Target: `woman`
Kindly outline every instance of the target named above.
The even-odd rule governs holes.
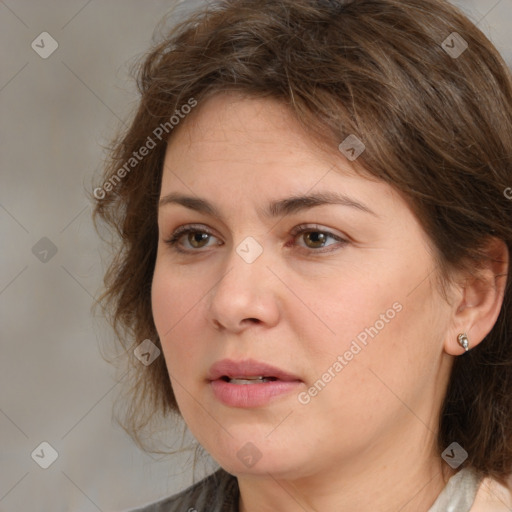
[[[229,0],[188,18],[146,57],[139,75],[140,107],[128,130],[117,141],[102,185],[96,189],[96,216],[120,232],[121,249],[106,275],[105,301],[133,367],[130,381],[134,397],[125,425],[137,441],[152,414],[179,412],[198,441],[222,467],[216,473],[178,495],[137,509],[141,511],[299,511],[468,512],[511,510],[512,430],[512,390],[511,295],[509,253],[512,241],[512,202],[506,192],[512,184],[512,80],[502,58],[484,35],[453,6],[442,0],[366,0],[321,2],[313,0]]]

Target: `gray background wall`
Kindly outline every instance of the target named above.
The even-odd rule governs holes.
[[[0,0],[0,177],[0,512],[39,511],[120,511],[172,493],[192,483],[193,475],[190,453],[162,459],[142,453],[111,419],[112,404],[119,388],[113,368],[101,358],[99,349],[111,335],[103,320],[91,317],[90,305],[101,284],[102,270],[99,241],[91,225],[91,208],[84,194],[105,157],[102,147],[136,104],[135,85],[127,80],[129,64],[149,48],[157,22],[176,5],[176,19],[203,2],[198,1],[84,0]],[[508,63],[512,64],[512,0],[459,0],[459,4],[500,49]],[[38,35],[47,31],[58,44],[57,50],[44,60],[30,45],[38,41],[40,54],[52,48],[46,35],[43,49]],[[59,455],[46,470],[39,466],[51,461],[52,451],[41,442],[48,442]],[[181,430],[169,438],[175,448],[181,446]]]

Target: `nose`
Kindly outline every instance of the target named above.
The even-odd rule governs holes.
[[[279,282],[268,267],[269,259],[265,257],[265,250],[258,258],[251,262],[240,255],[234,247],[226,266],[226,271],[218,283],[209,294],[208,315],[215,328],[238,334],[251,325],[261,324],[267,327],[272,327],[278,323],[280,312],[280,302],[277,288]]]

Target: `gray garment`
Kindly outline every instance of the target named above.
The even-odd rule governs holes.
[[[236,477],[221,469],[180,493],[129,512],[239,512],[239,491]],[[453,475],[428,512],[469,512],[474,502],[481,479],[471,469],[466,468]]]
[[[127,512],[239,512],[239,491],[236,477],[221,469],[181,492],[172,496],[147,505],[141,508],[134,509]]]

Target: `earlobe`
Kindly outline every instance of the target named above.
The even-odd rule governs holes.
[[[481,343],[494,326],[501,310],[506,286],[509,266],[509,253],[508,248],[504,241],[492,237],[486,247],[487,260],[478,267],[474,269],[473,274],[465,279],[465,283],[461,288],[461,293],[453,315],[452,329],[445,342],[445,351],[451,355],[461,355]]]

